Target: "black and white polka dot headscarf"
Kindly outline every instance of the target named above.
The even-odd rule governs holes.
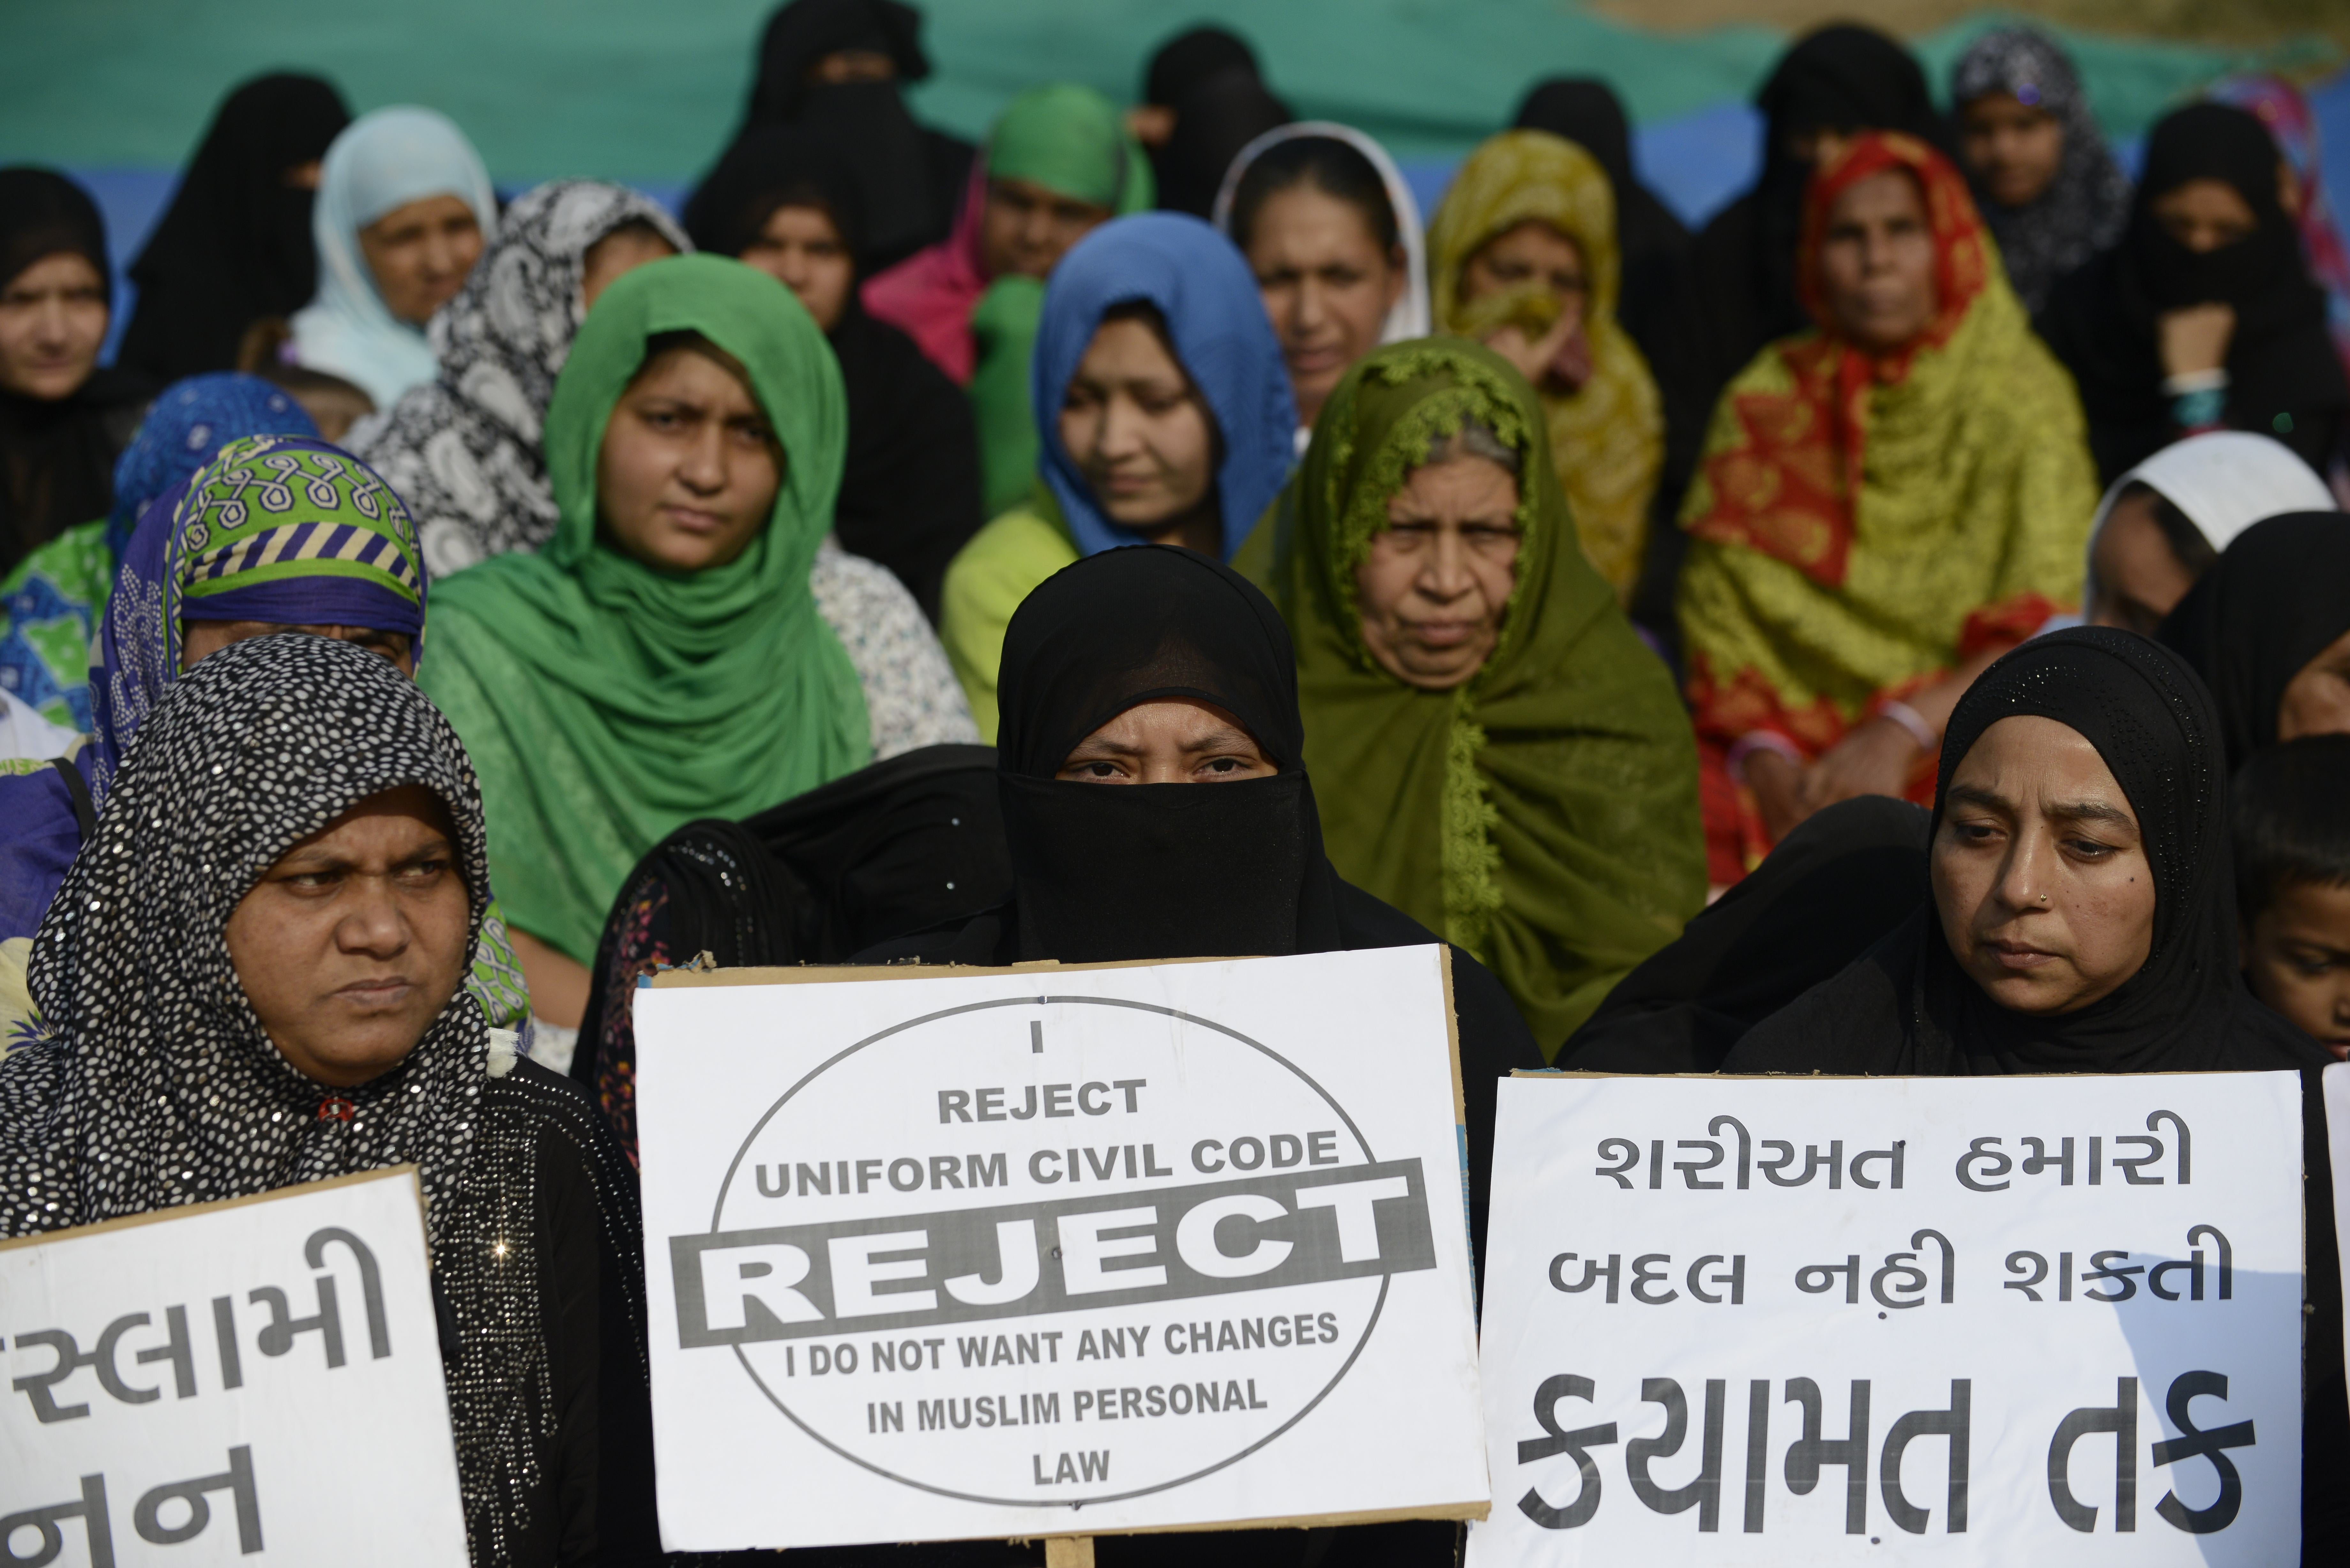
[[[224,940],[225,923],[242,898],[285,852],[368,796],[411,784],[428,787],[448,806],[477,940],[488,885],[482,809],[473,771],[454,732],[428,699],[388,661],[351,645],[302,634],[243,640],[203,659],[177,681],[138,733],[92,836],[78,857],[36,939],[28,981],[51,1038],[0,1058],[0,1236],[24,1235],[415,1160],[430,1199],[451,1190],[473,1144],[491,1041],[479,1005],[462,988],[402,1065],[357,1090],[327,1089],[299,1074],[274,1048],[238,984]]]

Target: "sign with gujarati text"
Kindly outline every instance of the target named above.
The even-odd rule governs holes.
[[[192,1567],[247,1562],[465,1568],[468,1552],[414,1167],[401,1166],[226,1202],[191,1206],[0,1244],[0,1562],[100,1568],[165,1561]]]
[[[1961,1078],[1523,1076],[1502,1084],[1482,1344],[1493,1512],[1470,1532],[1469,1568],[1524,1564],[2064,1563],[2280,1564],[2299,1561],[2303,1271],[2301,1085],[2296,1074]]]
[[[686,1551],[1099,1532],[1301,1518],[1481,1516],[1488,1498],[1479,1413],[1447,951],[1435,946],[1281,958],[1018,970],[670,972],[637,992],[638,1080],[660,1502],[665,1546]]]

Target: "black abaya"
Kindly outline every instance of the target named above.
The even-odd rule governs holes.
[[[316,260],[311,228],[314,191],[287,183],[288,171],[319,161],[351,116],[336,87],[316,77],[279,72],[245,82],[225,98],[181,179],[172,201],[129,274],[138,294],[117,361],[161,383],[235,366],[244,334],[259,318],[289,317],[316,293]]]
[[[2350,386],[2328,333],[2325,293],[2310,276],[2298,232],[2279,201],[2280,152],[2261,120],[2233,106],[2202,102],[2173,112],[2151,134],[2129,221],[2118,244],[2061,282],[2038,326],[2078,383],[2101,483],[2108,483],[2180,434],[2158,346],[2162,315],[2201,304],[2226,304],[2236,313],[2223,366],[2227,379],[2221,421],[2227,427],[2273,435],[2322,473],[2328,468],[2350,415]],[[2257,228],[2245,239],[2199,254],[2170,235],[2155,213],[2155,202],[2190,181],[2217,180],[2234,190],[2254,214]]]
[[[1713,1072],[1748,1031],[1820,981],[1830,979],[1902,922],[1925,901],[1929,813],[1914,804],[1881,796],[1860,796],[1818,811],[1778,843],[1757,868],[1690,921],[1680,936],[1632,971],[1564,1046],[1556,1064],[1571,1070],[1640,1074]]]

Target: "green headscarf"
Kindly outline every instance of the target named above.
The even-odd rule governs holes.
[[[816,608],[807,580],[815,554],[830,527],[847,436],[843,381],[822,333],[788,289],[769,275],[728,258],[691,254],[639,266],[611,285],[585,320],[555,389],[544,436],[559,528],[541,553],[501,555],[452,576],[434,592],[433,655],[420,681],[456,727],[480,775],[488,818],[492,872],[511,925],[591,963],[610,901],[637,859],[665,834],[696,816],[743,817],[869,763],[869,723],[855,668]],[[765,530],[734,563],[689,575],[655,570],[598,539],[597,466],[608,418],[657,334],[694,330],[743,364],[784,452],[785,475]]]
[[[1705,878],[1693,735],[1665,665],[1641,644],[1610,590],[1582,556],[1553,464],[1543,408],[1522,377],[1488,348],[1461,340],[1429,339],[1385,347],[1354,367],[1325,404],[1301,469],[1234,563],[1280,606],[1296,642],[1307,753],[1328,853],[1340,874],[1474,953],[1501,978],[1549,1057],[1629,969],[1673,937],[1704,902]],[[1515,584],[1494,650],[1476,676],[1452,691],[1424,691],[1396,680],[1372,659],[1361,638],[1356,573],[1387,519],[1387,504],[1430,449],[1473,417],[1522,458]]]
[[[990,132],[985,166],[989,176],[1030,182],[1073,199],[1112,209],[1118,216],[1150,209],[1156,198],[1150,162],[1127,130],[1116,107],[1098,90],[1065,82],[1036,88],[1021,94],[1004,109]]]
[[[989,176],[1031,182],[1069,198],[1105,207],[1120,216],[1151,209],[1156,198],[1151,164],[1110,100],[1091,88],[1056,83],[1025,91],[1006,107],[991,131],[984,161]],[[990,516],[1024,499],[1035,483],[1040,447],[1028,384],[1030,362],[1045,287],[1041,280],[1010,275],[992,281],[970,315],[975,360],[968,388],[979,434],[984,507]]]

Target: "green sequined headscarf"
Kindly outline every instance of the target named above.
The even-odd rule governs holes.
[[[483,782],[494,877],[511,925],[589,963],[611,899],[637,858],[671,830],[697,816],[746,817],[870,762],[869,722],[858,677],[841,643],[816,611],[808,573],[831,522],[847,444],[847,405],[837,365],[820,330],[789,291],[769,275],[727,258],[691,254],[641,265],[612,284],[586,318],[554,390],[544,438],[559,528],[541,553],[502,555],[454,575],[435,588],[433,658],[420,680],[458,729]],[[655,570],[598,538],[597,468],[608,421],[655,336],[695,331],[742,364],[784,453],[785,474],[765,528],[735,562],[691,574]]]
[[[1664,664],[1639,641],[1611,591],[1583,557],[1553,463],[1543,410],[1532,389],[1504,360],[1476,343],[1435,338],[1385,347],[1352,369],[1326,402],[1302,467],[1235,564],[1271,595],[1289,622],[1297,649],[1307,753],[1329,856],[1342,875],[1470,950],[1497,973],[1550,1056],[1632,966],[1673,937],[1704,902],[1704,875],[1692,734]],[[1438,693],[1406,685],[1373,661],[1361,636],[1356,574],[1387,520],[1388,502],[1430,448],[1471,418],[1493,431],[1522,461],[1515,584],[1493,653],[1464,686]]]

